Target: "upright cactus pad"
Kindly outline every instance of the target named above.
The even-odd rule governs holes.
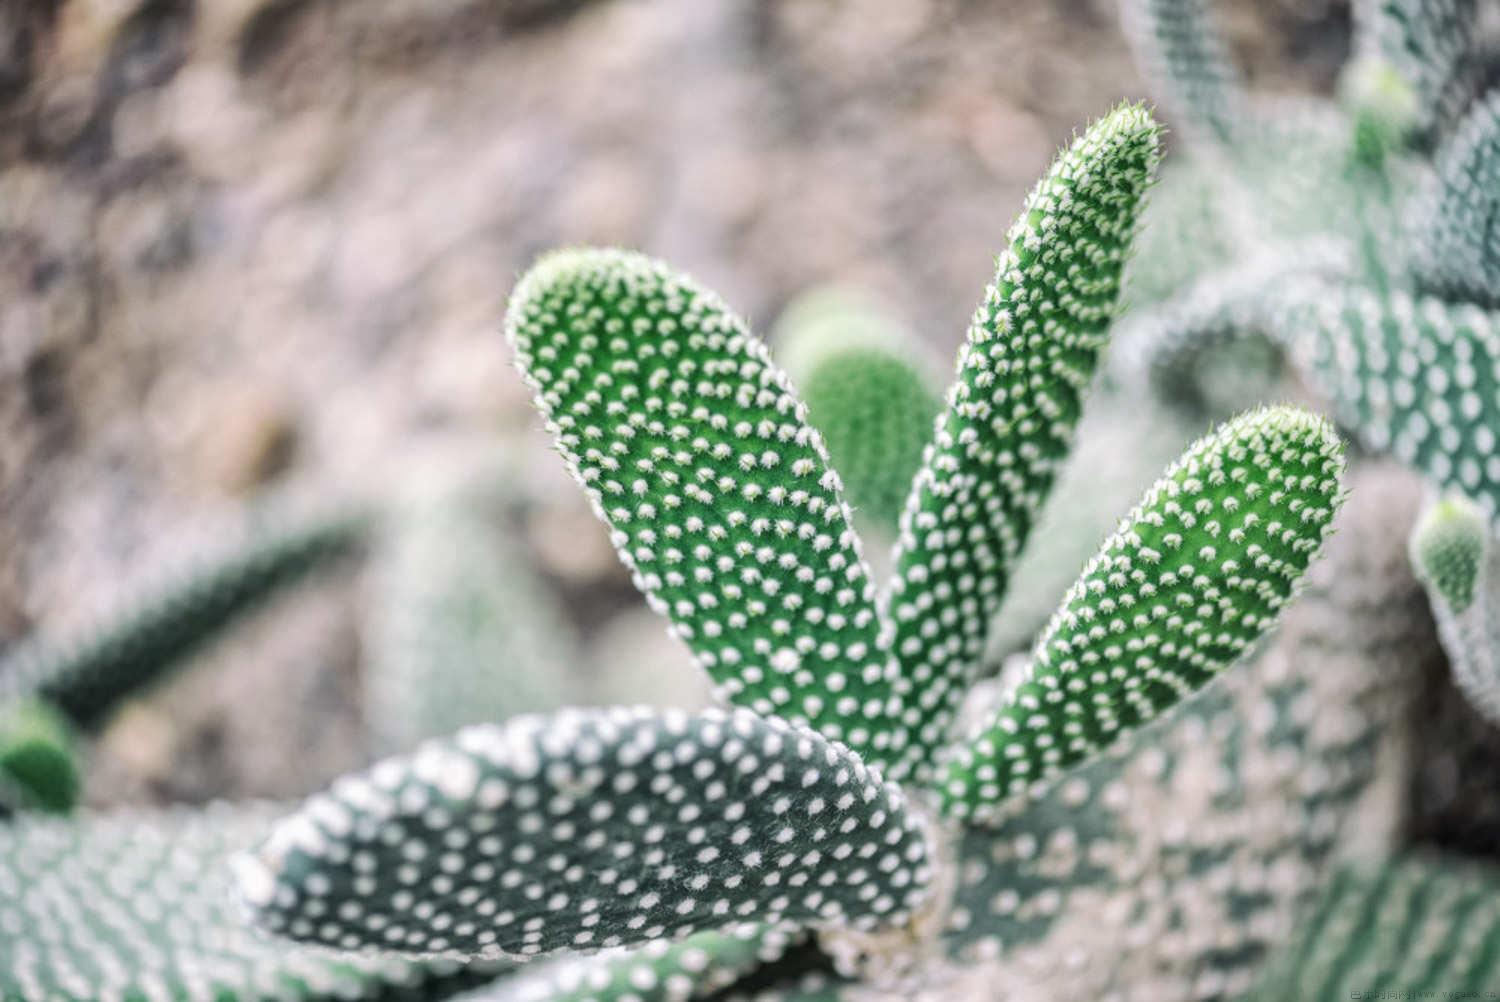
[[[1477,33],[1477,0],[1359,0],[1354,4],[1356,60],[1350,67],[1356,110],[1374,112],[1399,132],[1425,137],[1458,115],[1474,81]]]
[[[1294,408],[1271,408],[1236,419],[1194,445],[1147,494],[1087,568],[1040,639],[1027,677],[1009,694],[993,723],[948,762],[941,789],[946,810],[960,817],[983,819],[1004,802],[1102,749],[1192,693],[1241,656],[1270,627],[1317,552],[1341,500],[1342,446],[1326,422]]]
[[[1431,506],[1412,532],[1411,551],[1413,564],[1426,589],[1456,684],[1471,704],[1491,722],[1500,724],[1500,593],[1494,584],[1500,571],[1492,542],[1492,527],[1484,515],[1473,503],[1460,496],[1450,496]]]
[[[514,719],[504,725],[472,728],[339,783],[282,824],[242,869],[241,889],[268,928],[298,939],[349,949],[366,946],[419,954],[532,958],[564,950],[587,952],[691,934],[737,922],[842,924],[859,930],[899,922],[923,899],[929,872],[928,844],[901,792],[843,748],[809,730],[742,710],[695,715],[620,708]]]
[[[44,638],[28,643],[0,666],[0,700],[40,695],[83,728],[99,726],[122,699],[153,683],[202,647],[234,621],[313,572],[350,554],[367,536],[370,516],[362,511],[338,511],[301,522],[258,529],[215,558],[201,560],[125,607],[96,630],[82,637],[59,640]]]
[[[538,404],[570,467],[612,529],[617,549],[654,608],[670,618],[672,632],[687,644],[728,701],[811,725],[878,763],[904,743],[890,711],[892,684],[868,570],[821,440],[764,348],[717,297],[659,263],[635,254],[613,251],[566,251],[545,258],[522,280],[511,300],[506,329]]]
[[[263,835],[275,813],[269,805],[234,807],[220,805],[203,810],[185,809],[85,818],[77,822],[32,816],[0,825],[0,997],[9,1002],[95,1002],[106,999],[171,999],[186,1002],[268,1002],[272,1000],[432,999],[497,976],[497,966],[463,970],[451,962],[415,962],[393,957],[342,956],[274,941],[251,927],[234,900],[228,859]]]
[[[819,290],[800,298],[786,309],[773,338],[773,347],[807,404],[809,420],[820,433],[861,525],[892,537],[942,404],[914,359],[915,350],[908,337],[872,305],[835,290]]]
[[[902,666],[903,723],[916,740],[907,761],[924,774],[979,666],[991,622],[1004,595],[1008,577],[1068,450],[1098,358],[1117,310],[1122,268],[1159,155],[1159,128],[1143,108],[1126,105],[1100,120],[1059,157],[1031,194],[998,260],[995,278],[974,315],[957,361],[957,377],[903,514],[894,582],[887,600],[895,628],[894,651]]]
[[[1437,856],[1413,856],[1378,866],[1346,866],[1337,871],[1302,926],[1267,968],[1247,1002],[1280,1002],[1287,999],[1381,998],[1483,998],[1493,992],[1500,976],[1500,875],[1492,866]]]
[[[1500,306],[1500,232],[1493,221],[1500,212],[1500,89],[1476,104],[1461,120],[1455,133],[1438,152],[1435,174],[1422,196],[1413,202],[1405,225],[1417,248],[1412,264],[1421,287],[1450,299],[1464,299],[1491,306]]]

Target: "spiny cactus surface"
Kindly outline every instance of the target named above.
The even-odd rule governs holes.
[[[985,731],[947,764],[942,787],[945,808],[961,817],[979,817],[994,811],[1001,803],[1091,755],[1194,692],[1235,660],[1268,630],[1316,554],[1341,499],[1342,447],[1327,422],[1291,408],[1270,408],[1241,417],[1196,443],[1156,484],[1089,565],[1038,642],[1031,668]]]
[[[84,729],[99,726],[123,698],[150,685],[219,634],[227,625],[315,571],[353,552],[364,540],[371,520],[367,512],[343,510],[304,521],[252,531],[242,543],[213,559],[202,560],[131,603],[95,632],[55,641],[45,638],[27,644],[0,665],[0,700],[29,696],[42,696]]]
[[[1284,999],[1363,998],[1484,998],[1493,992],[1500,975],[1500,875],[1493,866],[1437,856],[1412,856],[1381,865],[1346,866],[1336,871],[1309,916],[1281,954],[1273,960],[1247,1002],[1279,1002]]]
[[[455,964],[333,954],[278,942],[251,927],[234,897],[228,859],[264,835],[277,810],[270,805],[232,807],[219,805],[203,810],[185,808],[66,820],[29,816],[0,825],[0,998],[10,1002],[97,1002],[104,999],[171,999],[186,1002],[267,1002],[285,1000],[381,999],[435,1000],[458,989],[496,977],[498,965],[462,970]]]
[[[900,693],[907,702],[902,721],[917,739],[910,760],[924,774],[981,662],[989,626],[1003,599],[1008,577],[1069,448],[1086,393],[1118,305],[1122,268],[1159,155],[1159,128],[1142,108],[1125,105],[1093,126],[1061,156],[1033,190],[998,259],[995,277],[972,319],[957,362],[957,375],[902,517],[895,578],[887,601],[895,629],[893,650],[903,667]]]
[[[742,710],[689,715],[670,711],[616,708],[516,718],[503,725],[475,727],[339,783],[282,824],[242,869],[242,888],[268,928],[292,937],[348,949],[367,946],[417,953],[530,958],[564,950],[586,952],[690,934],[739,921],[841,923],[857,929],[899,920],[921,901],[929,874],[928,844],[902,793],[847,750],[802,727]]]
[[[1349,69],[1357,109],[1376,115],[1402,139],[1410,135],[1425,137],[1454,117],[1470,93],[1476,72],[1477,0],[1360,0],[1354,4],[1356,60]]]
[[[1125,31],[1154,88],[1187,128],[1222,141],[1231,141],[1241,117],[1242,82],[1230,58],[1215,16],[1212,0],[1138,0],[1122,7]]]

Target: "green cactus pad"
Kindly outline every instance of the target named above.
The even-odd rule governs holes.
[[[549,963],[528,965],[522,972],[490,989],[484,989],[462,996],[452,1002],[687,1002],[716,997],[747,975],[779,960],[789,948],[807,937],[747,922],[718,932],[697,933],[680,942],[654,941],[633,950],[608,952],[586,957],[568,957]]]
[[[387,752],[400,751],[471,724],[501,720],[519,713],[551,710],[566,703],[581,660],[567,620],[527,561],[527,556],[475,499],[460,494],[411,502],[394,515],[373,554],[371,601],[361,639],[366,656],[362,680],[367,719],[380,747]]]
[[[342,781],[280,825],[260,850],[243,862],[241,888],[269,930],[342,948],[375,947],[411,953],[530,958],[565,950],[584,952],[674,938],[739,922],[827,922],[868,929],[903,920],[925,893],[929,867],[927,843],[901,792],[843,748],[804,728],[742,710],[687,713],[614,708],[515,718],[503,725],[475,727]]]
[[[942,404],[922,371],[912,362],[912,347],[898,328],[873,307],[849,295],[822,289],[793,303],[778,324],[772,345],[806,401],[810,422],[820,433],[861,524],[892,538]]]
[[[1165,104],[1187,129],[1227,143],[1234,140],[1243,102],[1242,82],[1214,13],[1212,0],[1126,0],[1121,7],[1123,26],[1140,65]]]
[[[42,700],[25,700],[0,708],[0,804],[17,809],[31,809],[60,813],[70,811],[77,802],[81,785],[74,736],[67,721]]]
[[[959,817],[985,820],[1004,802],[1090,757],[1199,689],[1240,656],[1270,628],[1319,549],[1341,499],[1342,447],[1330,426],[1318,417],[1290,408],[1276,406],[1239,417],[1198,442],[1158,481],[1082,574],[1039,641],[1028,674],[1009,694],[995,721],[975,740],[959,746],[946,764],[941,789],[945,811]]]
[[[998,260],[995,279],[974,315],[958,359],[957,377],[903,514],[889,607],[895,626],[894,650],[902,668],[899,693],[906,705],[903,722],[917,741],[894,775],[913,765],[924,774],[982,658],[990,623],[1000,604],[1009,573],[1070,446],[1083,401],[1117,307],[1122,267],[1159,155],[1159,127],[1142,107],[1126,105],[1099,120],[1064,152],[1034,189]]]
[[[1500,356],[1500,317],[1477,307],[1392,291],[1385,296],[1358,286],[1318,283],[1301,290],[1286,289],[1287,309],[1280,325],[1295,360],[1317,390],[1332,402],[1337,419],[1373,451],[1389,451],[1439,486],[1472,497],[1493,521],[1500,513]]]
[[[1375,866],[1346,866],[1336,871],[1305,921],[1270,964],[1246,1002],[1279,1002],[1289,999],[1373,999],[1486,998],[1500,981],[1500,873],[1493,865],[1437,856],[1414,856]]]
[[[0,997],[9,1002],[97,1002],[104,999],[171,999],[183,1002],[269,1002],[273,1000],[434,999],[494,977],[501,970],[495,963],[466,970],[451,962],[414,962],[395,957],[345,957],[268,939],[251,927],[234,900],[228,858],[263,836],[276,812],[268,805],[207,808],[86,817],[73,821],[26,815],[0,827]]]
[[[1422,580],[1439,599],[1455,612],[1463,612],[1472,605],[1487,558],[1489,542],[1489,527],[1483,514],[1469,500],[1452,495],[1435,504],[1425,513],[1413,532],[1411,550],[1413,564]]]
[[[0,665],[0,700],[36,695],[48,700],[82,728],[98,727],[120,701],[159,680],[239,618],[314,572],[350,554],[366,537],[370,518],[363,512],[340,511],[308,520],[251,531],[246,540],[211,559],[200,560],[144,593],[87,635],[55,641],[45,638],[29,643]]]
[[[1414,200],[1407,219],[1407,231],[1418,246],[1412,264],[1418,284],[1426,290],[1450,299],[1464,299],[1490,306],[1500,305],[1500,232],[1493,223],[1500,210],[1500,89],[1475,105],[1461,120],[1454,134],[1438,152],[1435,175],[1420,197]]]
[[[906,742],[892,705],[892,669],[884,649],[870,576],[826,452],[785,376],[772,364],[765,349],[716,296],[664,265],[631,252],[586,250],[550,254],[526,275],[512,297],[506,323],[508,337],[563,455],[613,533],[617,549],[653,608],[670,618],[672,632],[689,646],[726,701],[807,724],[879,765]]]

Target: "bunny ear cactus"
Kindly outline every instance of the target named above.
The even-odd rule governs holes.
[[[822,290],[802,296],[785,311],[773,339],[776,353],[807,405],[809,422],[818,430],[861,526],[893,538],[915,472],[919,466],[941,404],[916,360],[911,337],[872,305],[838,290]]]
[[[268,939],[246,924],[231,891],[230,857],[262,837],[277,810],[270,805],[240,806],[215,805],[205,809],[179,809],[64,820],[25,815],[0,826],[0,999],[19,1000],[179,999],[230,1002],[395,998],[432,999],[497,976],[500,966],[460,968],[453,964],[384,957],[337,956]]]
[[[1171,110],[1191,130],[1218,141],[1232,142],[1242,121],[1242,81],[1231,60],[1211,0],[1135,0],[1122,6],[1123,25],[1144,71]]]
[[[1482,998],[1492,992],[1500,973],[1500,956],[1495,947],[1500,938],[1500,876],[1492,866],[1438,856],[1412,856],[1378,866],[1344,866],[1337,871],[1288,947],[1271,961],[1246,1002],[1275,1002],[1295,998]]]
[[[1412,562],[1427,591],[1456,683],[1469,700],[1489,721],[1500,724],[1500,608],[1493,583],[1495,560],[1489,521],[1473,503],[1456,494],[1433,504],[1414,528],[1411,543]]]
[[[1477,74],[1478,4],[1475,0],[1362,0],[1354,4],[1356,60],[1347,67],[1343,89],[1354,110],[1389,133],[1391,142],[1430,139],[1435,132],[1453,120],[1471,95]]]
[[[948,762],[941,785],[945,809],[959,817],[984,819],[1008,800],[1093,755],[1194,692],[1239,657],[1266,632],[1316,554],[1341,500],[1342,446],[1325,421],[1291,408],[1272,408],[1244,416],[1195,444],[1150,491],[1084,572],[1039,641],[1030,669],[985,731]]]
[[[528,959],[566,950],[585,952],[683,936],[735,922],[846,924],[855,930],[903,921],[922,900],[930,870],[928,843],[902,792],[848,751],[805,728],[744,710],[683,713],[620,708],[516,718],[504,725],[474,728],[341,782],[277,828],[264,846],[241,866],[241,886],[268,929],[343,949],[376,947],[414,953]]]
[[[81,783],[77,758],[76,739],[68,722],[44,701],[32,699],[0,707],[0,811],[32,809],[63,814],[72,809],[78,799]]]
[[[1452,300],[1467,300],[1489,306],[1500,306],[1500,237],[1492,223],[1500,209],[1500,90],[1495,90],[1478,103],[1462,118],[1455,132],[1438,151],[1434,175],[1409,210],[1406,229],[1416,246],[1412,264],[1419,287]]]
[[[0,701],[34,696],[48,701],[80,728],[93,729],[101,725],[122,700],[159,680],[240,618],[308,576],[352,554],[366,538],[373,517],[365,511],[339,509],[304,520],[288,518],[253,530],[213,559],[200,560],[122,608],[100,627],[82,636],[57,641],[44,638],[26,644],[0,666]]]

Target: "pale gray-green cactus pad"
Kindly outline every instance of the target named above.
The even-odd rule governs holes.
[[[451,963],[414,962],[396,957],[350,957],[277,942],[252,927],[234,898],[228,859],[264,835],[278,812],[274,805],[216,807],[130,813],[71,821],[26,816],[0,826],[0,998],[10,1002],[97,1002],[104,999],[171,999],[186,1002],[267,1002],[271,1000],[432,999],[496,976],[498,966],[463,971]]]
[[[992,724],[947,763],[942,788],[946,809],[962,817],[977,817],[1102,749],[1204,685],[1266,633],[1315,556],[1341,499],[1342,445],[1325,420],[1285,407],[1251,412],[1195,443],[1149,492],[1087,568],[1040,639],[1027,677],[1012,691]]]
[[[928,844],[902,793],[843,748],[802,727],[742,710],[701,713],[616,708],[516,718],[503,725],[481,725],[339,782],[280,825],[241,869],[241,888],[269,930],[346,949],[369,946],[412,953],[530,958],[562,950],[588,951],[675,937],[740,921],[834,923],[860,928],[900,921],[922,900],[929,874]]]

